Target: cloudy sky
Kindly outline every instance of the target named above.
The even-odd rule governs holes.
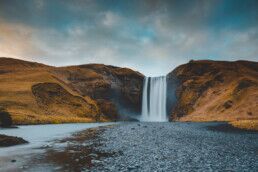
[[[247,60],[258,61],[258,0],[148,0],[25,0],[0,0],[0,56],[36,61],[57,66],[91,63],[101,63],[132,68],[150,76],[164,75],[179,65],[187,62],[191,59],[236,60]]]

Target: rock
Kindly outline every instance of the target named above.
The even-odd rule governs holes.
[[[63,168],[61,167],[55,167],[54,170],[56,171],[57,170],[61,170]]]
[[[116,105],[111,101],[103,99],[98,99],[97,102],[97,104],[99,107],[104,116],[108,118],[109,119],[113,120],[117,120],[118,118],[118,111]]]
[[[41,147],[44,149],[54,147],[50,144],[46,144]]]
[[[99,156],[98,155],[93,153],[90,154],[88,155],[95,158]]]
[[[233,103],[230,99],[229,101],[226,101],[223,105],[226,109],[231,108]]]
[[[136,168],[133,166],[129,166],[126,168],[130,171]]]
[[[93,159],[90,161],[94,164],[97,164],[102,163],[100,162],[102,161]]]
[[[21,169],[28,169],[30,167],[26,165],[24,165],[19,168]]]
[[[11,127],[12,125],[12,120],[11,116],[4,108],[0,106],[0,126],[3,127]]]
[[[24,138],[9,136],[5,135],[1,135],[0,133],[0,147],[5,147],[17,145],[22,144],[29,143],[29,142],[23,139]]]

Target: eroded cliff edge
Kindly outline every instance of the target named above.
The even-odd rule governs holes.
[[[170,73],[168,74],[168,96],[172,96],[170,94],[175,94],[175,99],[168,97],[168,99],[172,99],[172,105],[170,105],[168,109],[171,120],[188,121],[231,121],[245,119],[258,119],[258,62],[240,61],[233,62],[200,60],[202,61],[191,61],[178,67]]]

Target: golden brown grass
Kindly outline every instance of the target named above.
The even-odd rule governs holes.
[[[190,64],[186,64],[179,67],[174,72],[178,77],[182,77],[182,85],[180,89],[178,89],[178,104],[172,115],[180,121],[193,121],[197,122],[214,121],[234,121],[242,119],[249,120],[253,120],[258,118],[258,87],[257,70],[253,70],[252,66],[258,66],[258,63],[250,62],[250,66],[246,65],[243,63],[233,62],[231,63],[227,62],[197,61]]]
[[[10,113],[14,124],[36,124],[59,123],[67,123],[90,122],[96,122],[95,116],[98,110],[96,106],[96,102],[90,98],[86,96],[81,96],[67,85],[56,78],[52,72],[55,68],[50,67],[32,68],[31,67],[25,68],[24,67],[20,68],[14,68],[12,64],[11,66],[1,66],[1,70],[5,70],[8,72],[0,74],[0,107],[4,107],[6,111]],[[36,100],[35,96],[32,92],[32,86],[39,83],[54,83],[58,84],[70,94],[71,94],[67,99],[73,101],[71,105],[62,107],[60,103],[54,103],[46,107],[41,107]],[[79,107],[73,105],[73,103],[79,102],[84,105]],[[102,121],[107,121],[101,117],[99,120]]]
[[[258,131],[258,120],[240,120],[236,121],[230,122],[231,125],[237,128],[249,130]]]
[[[69,116],[70,117],[65,116],[53,115],[55,116],[41,115],[34,115],[36,116],[30,115],[26,115],[14,114],[12,115],[13,119],[13,123],[17,125],[38,124],[52,124],[71,123],[82,123],[101,122],[108,122],[108,120],[104,118],[101,117],[99,121],[94,120],[96,119],[83,117]]]

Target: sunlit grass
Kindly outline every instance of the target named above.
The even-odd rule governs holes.
[[[79,117],[58,116],[38,116],[32,116],[17,115],[13,116],[13,123],[18,125],[35,124],[53,124],[70,123],[82,123],[99,122],[105,122],[108,121],[102,118],[98,121],[95,120],[91,118]]]
[[[231,125],[237,128],[251,130],[258,131],[258,120],[240,120],[236,121],[230,122]]]

